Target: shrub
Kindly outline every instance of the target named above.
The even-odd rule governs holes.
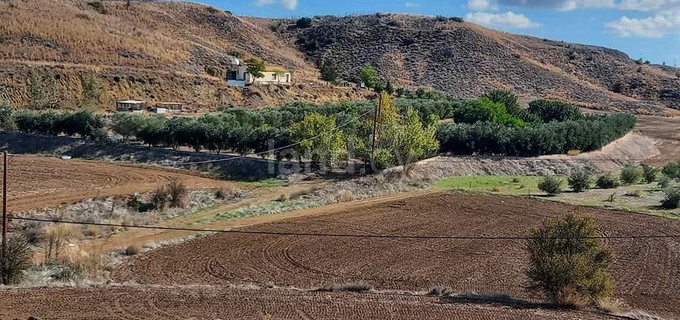
[[[655,181],[656,181],[660,169],[646,164],[642,164],[643,174],[643,180],[649,184]]]
[[[661,206],[666,209],[675,209],[679,207],[680,205],[680,186],[671,186],[666,189],[665,193],[665,197],[662,201]]]
[[[205,8],[208,13],[211,14],[216,14],[220,12],[221,11],[213,7],[209,6]]]
[[[666,176],[667,176],[674,179],[680,178],[680,162],[669,162],[663,167],[661,172]]]
[[[134,245],[130,245],[125,249],[124,254],[127,256],[132,256],[140,253],[142,250],[141,246],[140,246],[136,244],[132,244]]]
[[[588,172],[584,170],[576,171],[572,172],[568,178],[568,183],[572,190],[576,192],[581,192],[586,190],[590,188],[591,178]]]
[[[596,186],[599,188],[604,189],[611,189],[619,187],[620,184],[618,180],[610,175],[611,174],[604,174],[599,177],[596,182]]]
[[[540,190],[545,192],[550,195],[555,195],[560,194],[563,181],[561,179],[557,178],[554,176],[549,175],[547,176],[546,176],[539,182],[538,187]]]
[[[578,120],[584,117],[578,108],[572,105],[560,101],[550,100],[536,100],[529,103],[528,111],[539,116],[544,122],[556,121],[561,122],[569,120]]]
[[[4,284],[15,284],[21,281],[24,269],[25,270],[32,266],[32,252],[29,244],[24,236],[17,234],[12,234],[8,237],[7,244],[7,251],[5,256],[0,257],[0,276]]]
[[[170,207],[175,208],[182,208],[186,207],[189,192],[185,184],[177,178],[171,178],[166,187],[169,197],[169,201]]]
[[[87,5],[91,7],[96,11],[101,14],[107,14],[108,11],[107,10],[104,4],[100,1],[94,1],[92,2],[88,2]]]
[[[170,196],[168,190],[163,186],[161,186],[156,189],[151,195],[150,201],[155,210],[162,212],[164,210],[170,199]]]
[[[297,20],[296,25],[297,28],[302,28],[300,29],[307,28],[308,28],[312,26],[312,19],[308,17],[304,17]]]
[[[673,178],[670,177],[666,175],[663,175],[659,181],[658,184],[659,187],[664,189],[670,187],[673,182]]]
[[[628,185],[634,184],[638,182],[640,179],[642,175],[638,166],[632,165],[625,165],[620,174],[620,180],[623,184]]]
[[[527,241],[526,249],[529,254],[531,264],[527,273],[530,280],[529,289],[533,291],[541,291],[546,294],[549,300],[558,304],[575,306],[584,303],[593,303],[610,295],[612,289],[611,278],[607,270],[612,260],[610,251],[602,246],[596,238],[597,234],[594,218],[569,215],[562,219],[546,221],[541,228],[533,230],[531,234],[531,239]]]
[[[461,17],[450,17],[452,18],[448,18],[452,21],[459,23],[463,23],[464,21],[465,20]]]
[[[317,288],[316,291],[323,292],[357,292],[357,293],[370,291],[375,288],[370,284],[361,282],[356,282],[358,283],[353,283],[339,284]]]

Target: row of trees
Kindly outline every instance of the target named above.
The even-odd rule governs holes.
[[[613,114],[611,115],[589,116],[583,119],[574,121],[552,122],[530,127],[512,127],[497,123],[485,121],[472,124],[449,124],[442,127],[438,132],[437,137],[441,144],[440,152],[459,155],[497,155],[520,156],[535,156],[549,154],[564,154],[571,150],[590,151],[599,149],[612,141],[621,137],[634,128],[636,119],[631,115],[623,114]]]
[[[28,110],[17,111],[10,107],[4,106],[0,108],[0,127],[4,130],[17,130],[22,132],[49,135],[63,135],[86,138],[95,139],[106,137],[107,133],[104,119],[100,116],[91,111],[84,110],[73,112],[56,112],[52,111],[40,112]]]

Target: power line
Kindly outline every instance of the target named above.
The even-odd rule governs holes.
[[[334,132],[349,125],[374,111],[370,110],[362,114],[358,115],[352,119],[338,126],[334,129],[326,133],[321,133],[314,136],[285,146],[272,149],[248,155],[235,157],[224,159],[210,160],[191,162],[175,162],[172,164],[176,166],[179,165],[204,164],[210,163],[225,162],[236,160],[238,159],[251,158],[255,156],[268,154],[273,152],[283,150],[294,147],[301,144],[305,142],[314,140],[322,136],[322,135]]]
[[[338,238],[358,238],[381,239],[420,240],[496,240],[500,241],[505,240],[551,240],[574,239],[604,239],[608,240],[627,239],[663,239],[676,238],[680,239],[680,234],[676,235],[647,235],[605,236],[571,237],[567,238],[551,237],[501,236],[467,235],[435,235],[431,236],[423,235],[400,235],[378,234],[353,234],[331,233],[288,232],[264,231],[233,230],[215,229],[188,228],[174,227],[130,225],[106,223],[86,222],[51,219],[13,217],[10,219],[17,220],[61,224],[115,227],[158,230],[201,232],[221,233],[247,235],[259,235],[301,237]]]

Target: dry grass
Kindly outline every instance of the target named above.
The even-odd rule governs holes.
[[[370,284],[362,282],[353,282],[355,283],[336,284],[322,287],[315,289],[315,291],[324,292],[358,292],[356,293],[366,292],[374,290],[374,287]]]

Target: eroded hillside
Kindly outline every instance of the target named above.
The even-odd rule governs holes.
[[[568,43],[498,32],[453,18],[438,18],[407,15],[378,14],[366,16],[332,17],[316,17],[309,28],[293,28],[290,20],[276,21],[277,32],[292,45],[297,45],[312,61],[332,60],[345,79],[357,79],[360,66],[367,62],[375,64],[381,76],[403,86],[429,86],[461,98],[471,98],[492,89],[502,88],[515,91],[525,98],[553,98],[567,100],[588,108],[646,113],[675,113],[674,109],[680,109],[680,69],[645,64],[631,59],[624,53],[606,48]]]

